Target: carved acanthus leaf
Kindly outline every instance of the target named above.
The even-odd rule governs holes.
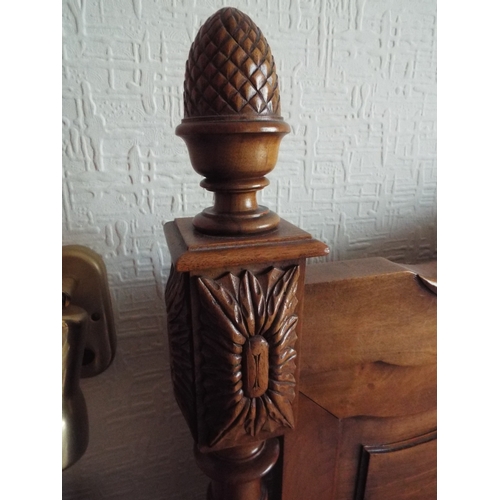
[[[176,400],[192,432],[193,436],[197,436],[196,422],[193,353],[191,333],[191,323],[187,285],[188,276],[184,273],[178,273],[172,265],[165,292],[165,300],[167,312],[167,322],[170,348],[171,368],[171,373]]]
[[[246,270],[239,276],[228,273],[216,280],[201,277],[197,279],[200,305],[203,400],[203,410],[208,437],[208,446],[214,446],[222,440],[234,441],[244,434],[255,436],[262,433],[270,433],[294,425],[292,403],[295,397],[295,349],[297,317],[294,312],[298,301],[296,296],[299,276],[298,265],[285,270],[274,268],[258,276]],[[260,359],[261,355],[269,358]]]

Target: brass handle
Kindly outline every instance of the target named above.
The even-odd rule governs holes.
[[[62,469],[64,470],[77,461],[84,453],[88,444],[88,418],[85,400],[79,382],[89,320],[88,314],[82,308],[73,305],[63,308],[62,325]]]
[[[63,470],[77,461],[85,452],[89,439],[88,415],[85,401],[80,385],[80,378],[91,377],[103,372],[112,362],[116,348],[116,338],[106,270],[103,260],[98,254],[85,247],[74,245],[63,247],[62,258],[62,410],[62,466]]]
[[[90,318],[86,339],[84,362],[81,373],[82,378],[92,377],[105,371],[112,362],[116,349],[116,337],[106,269],[104,262],[101,257],[90,249],[77,245],[63,246],[62,259],[62,277],[63,307],[69,303],[79,306],[87,312]]]

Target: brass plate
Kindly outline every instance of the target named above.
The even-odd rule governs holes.
[[[116,349],[116,336],[106,269],[104,262],[98,254],[88,248],[78,245],[71,245],[62,247],[62,265],[63,301],[80,307],[86,311],[90,319],[81,372],[81,377],[92,377],[104,371],[112,362]]]

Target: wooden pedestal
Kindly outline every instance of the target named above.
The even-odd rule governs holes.
[[[213,500],[261,500],[267,498],[261,479],[272,467],[278,458],[278,443],[274,438],[295,428],[297,416],[299,370],[298,366],[306,258],[328,254],[328,248],[305,232],[282,219],[275,231],[254,236],[224,237],[201,234],[194,227],[191,219],[178,219],[165,225],[165,232],[173,263],[166,289],[166,298],[173,384],[177,401],[190,427],[195,443],[197,462],[213,480],[207,497]]]

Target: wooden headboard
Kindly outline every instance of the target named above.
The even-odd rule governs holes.
[[[430,499],[436,497],[436,321],[437,290],[436,262],[415,266],[401,266],[380,257],[309,266],[307,270],[303,327],[299,419],[296,432],[285,437],[284,456],[283,499],[292,500],[312,498],[316,500],[365,499]]]
[[[164,227],[173,263],[165,294],[167,310],[173,386],[178,403],[192,432],[196,461],[211,480],[206,497],[211,500],[408,499],[429,499],[435,491],[436,367],[435,327],[436,281],[431,266],[417,270],[375,258],[305,267],[307,258],[328,255],[328,247],[257,202],[257,192],[270,183],[265,176],[275,167],[281,138],[291,130],[282,118],[276,64],[264,35],[248,16],[233,8],[223,8],[206,21],[194,41],[187,60],[184,93],[185,116],[175,132],[186,142],[194,170],[204,177],[200,186],[214,193],[214,204],[192,218],[177,219]]]

